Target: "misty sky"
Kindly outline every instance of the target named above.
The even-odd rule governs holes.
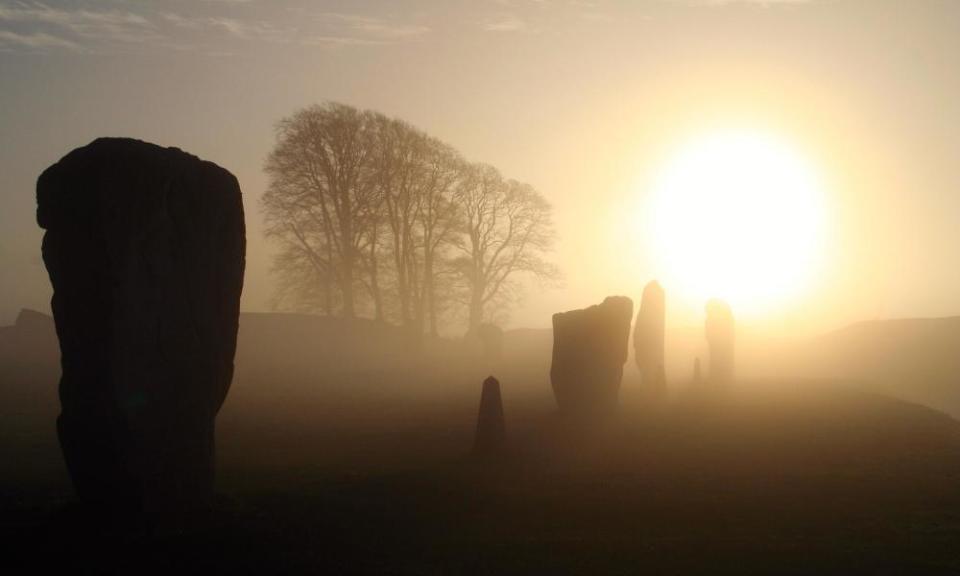
[[[263,240],[258,200],[267,183],[261,165],[274,142],[274,123],[304,105],[330,99],[400,117],[457,147],[468,159],[493,163],[507,176],[532,183],[553,203],[559,240],[555,258],[567,276],[563,287],[531,296],[512,316],[512,326],[548,327],[551,312],[587,305],[617,292],[638,299],[644,283],[658,274],[630,227],[643,225],[632,211],[651,174],[683,139],[717,127],[763,129],[784,138],[821,170],[830,202],[829,256],[813,290],[762,324],[775,331],[821,330],[872,317],[955,315],[960,311],[960,1],[543,0],[403,1],[198,0],[37,2],[0,0],[0,325],[11,323],[21,306],[49,310],[49,284],[40,257],[40,232],[34,218],[36,176],[70,150],[100,136],[130,136],[181,148],[218,163],[237,175],[245,195],[249,251],[243,310],[267,310],[271,293],[270,246]],[[701,303],[675,302],[670,309],[677,322],[698,323]]]

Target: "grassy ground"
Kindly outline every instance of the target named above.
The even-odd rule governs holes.
[[[854,391],[773,393],[743,390],[712,402],[683,397],[653,410],[642,399],[626,395],[620,415],[594,427],[572,426],[559,420],[547,404],[515,402],[508,414],[509,449],[500,458],[481,462],[468,458],[475,400],[449,398],[425,407],[421,404],[347,402],[309,422],[292,420],[283,428],[235,414],[221,425],[219,499],[215,509],[175,531],[97,530],[66,508],[62,483],[31,483],[32,490],[7,489],[0,536],[10,550],[5,554],[38,569],[52,564],[78,572],[155,572],[280,573],[284,572],[398,574],[613,573],[708,574],[959,574],[960,568],[960,424],[929,409]]]

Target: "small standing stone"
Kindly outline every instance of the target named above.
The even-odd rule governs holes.
[[[474,447],[474,453],[481,456],[491,455],[502,451],[505,443],[505,422],[499,381],[491,375],[483,382]]]

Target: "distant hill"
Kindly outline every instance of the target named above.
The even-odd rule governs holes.
[[[250,377],[268,376],[272,379],[290,378],[299,379],[317,379],[319,369],[328,374],[336,374],[382,370],[402,365],[416,353],[416,342],[400,328],[366,319],[351,320],[303,314],[271,313],[244,313],[240,315],[236,362],[238,373]]]
[[[793,372],[802,376],[840,378],[873,383],[878,391],[929,406],[946,412],[956,417],[960,416],[960,317],[884,320],[861,322],[823,335],[785,352],[785,361]]]
[[[6,422],[54,415],[58,410],[57,382],[60,374],[59,347],[52,318],[36,311],[24,309],[19,314],[14,325],[0,328],[0,419]]]
[[[238,374],[259,375],[266,372],[274,377],[283,376],[316,378],[318,370],[334,374],[395,369],[413,361],[420,345],[401,328],[365,319],[352,320],[303,314],[271,313],[242,313],[240,317],[236,362]],[[0,327],[0,382],[4,373],[27,368],[45,378],[59,376],[59,346],[52,317],[32,310],[23,309],[14,325]],[[423,345],[432,352],[439,348],[436,343],[427,342]]]
[[[0,476],[7,485],[16,485],[29,478],[42,478],[57,486],[61,492],[67,489],[66,474],[56,436],[55,423],[59,411],[58,380],[60,375],[59,348],[52,318],[44,314],[30,310],[21,310],[14,325],[0,328]],[[1,496],[6,486],[0,486]]]
[[[445,364],[449,367],[474,362],[479,354],[457,339],[424,340],[419,354],[417,341],[399,328],[365,319],[352,320],[288,313],[243,313],[240,320],[234,392],[247,390],[246,382],[271,382],[264,393],[275,394],[286,387],[304,385],[330,393],[349,381],[351,386],[393,387],[398,372],[413,373],[418,366]],[[901,319],[862,322],[807,340],[784,343],[753,343],[741,340],[737,356],[746,377],[845,379],[872,384],[872,389],[960,416],[960,317],[930,319]],[[59,372],[59,354],[52,317],[30,310],[22,310],[14,326],[0,327],[0,390],[5,397],[15,396],[35,406],[56,398],[56,382]],[[547,393],[553,331],[546,329],[514,329],[504,333],[503,358],[497,371]],[[693,355],[705,355],[700,336],[689,330],[676,330],[668,334],[668,379],[680,387],[689,380]],[[625,387],[633,376],[632,358],[625,371]],[[3,402],[0,415],[11,413],[11,403]],[[478,365],[478,373],[494,367]]]

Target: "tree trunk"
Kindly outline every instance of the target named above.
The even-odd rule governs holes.
[[[333,297],[334,283],[331,279],[334,261],[335,262],[333,250],[333,242],[329,230],[325,231],[327,243],[326,245],[327,253],[328,270],[323,279],[325,312],[328,317],[334,315],[334,306]]]
[[[397,264],[397,287],[400,307],[401,325],[405,326],[409,325],[410,319],[410,305],[409,284],[407,276],[407,266],[405,256],[399,256]],[[403,247],[398,247],[397,250],[403,250]]]
[[[352,319],[356,317],[355,306],[354,302],[353,277],[354,268],[353,255],[345,256],[343,263],[340,285],[343,301],[343,306],[342,313],[344,317]]]
[[[370,275],[372,296],[374,300],[375,310],[375,320],[380,321],[384,321],[383,303],[381,290],[379,285],[378,262],[376,255],[376,243],[371,241],[370,256]]]
[[[475,332],[479,327],[482,321],[483,307],[483,303],[482,299],[483,289],[483,285],[474,285],[472,288],[471,298],[469,312],[469,332]]]
[[[423,335],[424,319],[424,309],[423,292],[421,282],[421,272],[418,268],[417,263],[417,253],[411,248],[409,262],[409,272],[407,276],[409,284],[411,307],[411,325],[418,338]]]
[[[324,312],[326,316],[331,316],[333,312],[332,293],[332,287],[329,278],[325,278],[323,282],[324,298]]]
[[[435,297],[435,286],[433,272],[433,255],[428,252],[424,258],[423,291],[423,295],[425,303],[424,308],[428,316],[429,324],[429,332],[432,337],[438,337],[437,317],[437,313]]]

